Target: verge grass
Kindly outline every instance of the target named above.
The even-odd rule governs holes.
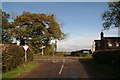
[[[18,68],[12,71],[7,72],[2,74],[2,79],[7,78],[14,78],[27,71],[29,71],[38,65],[37,64],[36,62],[30,62],[32,63],[27,63],[22,65]]]

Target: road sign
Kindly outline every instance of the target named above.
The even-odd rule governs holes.
[[[25,48],[24,49],[26,52],[28,50],[29,46],[25,45],[21,47]]]
[[[25,51],[25,61],[27,61],[27,55],[26,51],[27,51],[29,47],[27,45],[23,45],[25,46],[22,46]]]

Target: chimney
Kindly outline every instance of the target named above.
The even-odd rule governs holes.
[[[101,41],[103,39],[104,35],[104,33],[102,32],[100,33]]]

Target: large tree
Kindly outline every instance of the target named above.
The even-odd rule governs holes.
[[[9,32],[10,24],[9,22],[10,16],[11,15],[5,12],[2,12],[2,27],[1,25],[2,29],[2,42],[5,43],[9,43],[10,41],[10,37],[8,36],[10,36],[8,32]]]
[[[19,16],[17,16],[14,20],[12,24],[12,27],[10,31],[12,36],[15,37],[20,40],[23,39],[30,39],[30,38],[35,42],[45,43],[52,39],[61,39],[63,36],[63,34],[57,21],[55,20],[53,15],[39,14],[27,12],[23,12],[23,14]]]
[[[45,46],[50,46],[50,41],[53,40],[60,40],[64,38],[65,34],[61,31],[60,26],[55,18],[53,14],[48,15],[46,14],[39,14],[27,12],[23,12],[23,14],[18,16],[16,16],[16,17],[11,24],[12,24],[9,30],[10,35],[18,40],[22,41],[25,40],[29,43],[34,46],[34,50],[35,48],[37,52],[39,48],[39,47],[44,45]]]
[[[59,40],[64,39],[65,35],[62,31],[61,32],[60,26],[54,15],[52,14],[46,15],[48,14],[40,14],[27,12],[23,12],[22,14],[17,16],[11,20],[11,15],[8,14],[4,12],[2,12],[2,18],[3,26],[2,24],[3,29],[2,38],[5,43],[7,42],[5,41],[10,41],[10,39],[12,43],[12,38],[19,40],[23,45],[25,41],[31,45],[33,46],[34,50],[39,51],[40,46],[45,46],[49,47],[51,46],[50,42],[52,41],[50,40]]]
[[[103,27],[105,29],[110,29],[112,27],[120,27],[120,1],[118,2],[108,2],[109,8],[109,10],[104,12],[102,15],[102,19],[104,20]]]

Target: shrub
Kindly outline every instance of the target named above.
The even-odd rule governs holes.
[[[63,56],[63,52],[55,52],[55,56]]]
[[[119,65],[120,59],[120,50],[101,50],[103,51],[98,51],[94,52],[92,56],[94,60],[100,63],[107,64]]]
[[[86,57],[88,55],[85,53],[81,53],[80,56],[82,57]]]
[[[21,47],[14,45],[10,45],[6,47],[5,48],[2,52],[2,65],[3,63],[2,68],[3,72],[9,71],[13,69],[18,67],[18,66],[24,62],[24,52],[22,48],[23,47]]]
[[[49,45],[50,46],[46,46],[44,49],[44,55],[54,55],[54,50],[53,46]]]
[[[31,47],[30,45],[27,51],[27,58],[28,62],[34,61],[33,60],[33,54],[34,52],[32,48]]]
[[[24,50],[21,46],[13,45],[8,45],[5,47],[3,47],[2,52],[2,68],[3,72],[6,72],[14,69],[17,68],[17,67],[25,62],[24,57],[25,55]],[[27,56],[28,62],[32,61],[33,59],[33,53],[31,49],[29,48],[27,51]]]

